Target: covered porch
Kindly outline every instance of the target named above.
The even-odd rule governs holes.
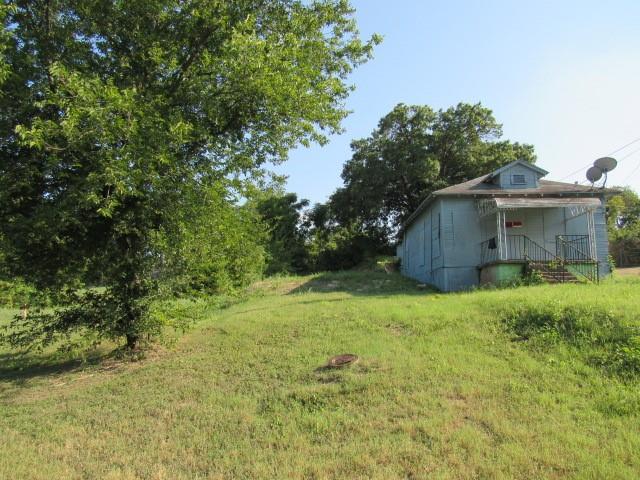
[[[477,201],[477,205],[483,227],[483,238],[480,244],[480,268],[500,264],[511,265],[510,270],[514,270],[514,265],[520,264],[526,270],[536,270],[549,280],[559,281],[572,280],[577,278],[598,281],[598,265],[594,213],[601,205],[599,198],[557,198],[499,197]]]

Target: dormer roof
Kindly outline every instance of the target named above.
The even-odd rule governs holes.
[[[487,182],[488,182],[500,176],[500,174],[511,169],[516,166],[519,165],[528,169],[536,173],[538,178],[538,179],[546,176],[549,172],[535,165],[530,163],[523,160],[517,160],[503,166],[496,170],[488,174],[486,177]]]

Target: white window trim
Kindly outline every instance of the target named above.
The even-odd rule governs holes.
[[[511,177],[511,184],[514,185],[526,185],[527,183],[525,174],[512,174]],[[521,177],[522,181],[516,181],[516,176],[519,180]]]

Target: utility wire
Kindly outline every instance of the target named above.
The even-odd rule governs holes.
[[[605,156],[610,156],[615,154],[640,141],[640,136],[632,141],[608,154]],[[564,180],[582,171],[582,170],[591,165],[587,165],[575,171],[560,179],[560,181]],[[635,153],[640,150],[635,150],[635,151],[619,160],[618,163]]]
[[[618,152],[639,141],[640,141],[640,137],[638,137],[638,138],[632,141],[620,148],[608,154],[607,156],[613,155]],[[631,155],[627,155],[626,157],[623,157],[623,159],[627,157]]]
[[[623,181],[623,183],[626,183],[640,168],[640,161],[636,166],[631,172]],[[629,157],[635,154],[636,153],[640,152],[640,148],[639,148],[622,158],[624,159]]]
[[[640,161],[638,164],[632,171],[622,182],[623,183],[627,182],[640,168]],[[640,148],[638,148],[629,153],[621,158],[618,162],[619,163],[628,158],[634,155],[639,152],[640,152]],[[591,182],[588,181],[590,180],[583,180],[579,183],[585,185]]]

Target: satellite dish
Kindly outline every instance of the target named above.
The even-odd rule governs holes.
[[[603,171],[597,166],[592,166],[587,170],[586,175],[587,178],[592,184],[598,181],[602,177],[603,173]]]
[[[616,168],[617,162],[614,158],[610,157],[603,157],[598,159],[594,162],[594,166],[601,170],[602,172],[606,173],[611,171]]]

